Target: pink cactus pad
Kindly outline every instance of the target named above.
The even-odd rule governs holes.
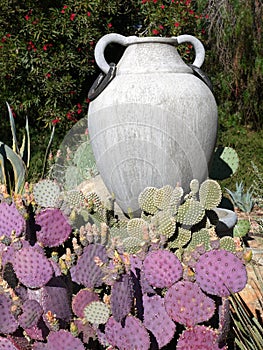
[[[146,295],[143,296],[144,314],[144,319],[143,323],[146,328],[152,332],[155,337],[158,344],[159,348],[161,348],[169,343],[172,339],[174,335],[176,328],[175,324],[168,315],[165,308],[164,303],[164,299],[158,295],[154,295],[150,297]]]
[[[72,304],[72,309],[76,316],[82,318],[84,318],[84,313],[83,311],[86,306],[93,301],[99,301],[99,298],[97,294],[93,292],[86,289],[82,289],[73,297]]]
[[[18,279],[22,283],[26,286],[30,288],[37,288],[41,287],[47,283],[51,278],[53,274],[53,269],[51,264],[47,258],[41,253],[32,247],[27,247],[20,250],[16,252],[15,257],[13,262],[13,266]]]
[[[85,350],[84,346],[80,339],[74,337],[69,331],[64,330],[60,330],[56,332],[51,332],[48,337],[47,348],[49,350]]]
[[[179,281],[169,288],[165,296],[165,305],[167,312],[171,318],[175,321],[188,327],[190,327],[202,322],[209,320],[213,316],[215,309],[215,305],[214,301],[203,293],[199,286],[195,283],[188,281]]]
[[[223,297],[229,296],[231,293],[235,293],[241,291],[245,287],[247,280],[247,275],[246,268],[242,261],[234,254],[228,251],[221,249],[223,250],[212,250],[207,252],[200,256],[199,260],[197,261],[195,269],[196,281],[203,290],[208,293],[213,295],[217,295]]]
[[[3,293],[3,295],[1,292],[0,297],[0,333],[5,334],[10,334],[16,331],[17,327],[18,329],[18,324],[11,311],[12,302],[11,301],[7,295]]]
[[[67,240],[71,234],[72,228],[67,219],[60,209],[56,208],[44,209],[40,213],[36,215],[36,224],[40,226],[40,230],[37,231],[37,239],[42,245],[50,247],[54,247],[58,246]]]
[[[143,264],[143,271],[145,277],[152,286],[160,288],[169,287],[181,278],[183,273],[183,269],[181,264],[178,258],[172,252],[165,250],[156,250],[150,252],[146,257]]]
[[[205,350],[226,350],[228,347],[219,347],[217,340],[217,333],[212,329],[203,325],[199,325],[192,328],[187,329],[181,334],[176,347],[177,350],[192,350],[196,349]]]
[[[10,237],[13,230],[16,232],[16,237],[20,236],[25,229],[26,223],[25,225],[25,220],[21,214],[19,212],[13,202],[11,205],[6,204],[8,203],[2,202],[4,203],[0,203],[0,236],[4,235]]]
[[[17,349],[14,345],[9,339],[2,337],[0,337],[0,349],[3,350],[17,350]]]

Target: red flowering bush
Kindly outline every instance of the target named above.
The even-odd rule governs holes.
[[[49,1],[35,1],[29,0],[22,4],[17,1],[11,2],[4,0],[0,17],[0,36],[2,42],[0,46],[0,73],[2,88],[0,99],[1,109],[5,110],[5,101],[9,102],[16,114],[20,116],[28,115],[31,122],[40,126],[55,124],[67,127],[87,113],[88,103],[87,94],[90,86],[94,79],[96,66],[94,60],[94,46],[100,37],[109,32],[117,32],[125,35],[162,36],[170,36],[185,33],[194,34],[198,36],[202,35],[202,15],[197,13],[192,1],[162,1],[158,0],[148,1],[143,0],[131,1],[110,0],[106,2],[102,0],[87,1],[83,0]]]

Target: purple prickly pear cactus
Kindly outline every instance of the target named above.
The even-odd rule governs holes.
[[[33,288],[38,288],[44,286],[51,278],[53,274],[53,269],[51,264],[47,258],[41,253],[32,247],[26,247],[28,248],[23,248],[15,253],[13,264],[14,270],[20,282],[23,283],[26,287]]]
[[[143,266],[143,271],[145,277],[152,286],[160,288],[169,287],[181,278],[183,273],[183,269],[181,264],[179,260],[172,252],[165,250],[156,250],[149,252],[144,261]]]
[[[49,330],[45,324],[42,318],[41,318],[37,324],[38,325],[33,326],[30,328],[28,328],[24,329],[24,330],[28,337],[30,337],[32,340],[43,341],[45,340],[49,332]]]
[[[39,242],[45,246],[50,247],[54,247],[58,246],[67,240],[71,234],[72,228],[67,219],[60,209],[56,208],[46,209],[41,211],[40,213],[36,215],[36,224],[40,226],[40,230],[36,232],[38,242]]]
[[[80,257],[77,262],[77,264],[70,269],[72,280],[73,281],[79,284],[81,284],[88,288],[98,287],[102,285],[103,282],[102,279],[105,276],[100,266],[100,262],[103,263],[108,263],[108,258],[106,250],[104,246],[97,244],[90,244],[84,248],[83,254]]]
[[[143,323],[146,328],[151,331],[155,338],[158,344],[159,348],[161,348],[169,343],[172,339],[174,335],[176,328],[175,324],[168,315],[165,308],[164,303],[164,299],[158,295],[154,295],[150,297],[146,295],[143,295],[144,314],[144,318]]]
[[[48,350],[47,348],[47,344],[40,342],[35,342],[32,346],[32,350]]]
[[[210,328],[202,325],[199,325],[194,327],[184,330],[179,339],[177,345],[176,349],[179,350],[195,349],[210,350],[225,350],[228,348],[219,346],[217,336],[218,338],[217,332]]]
[[[28,292],[28,297],[33,300],[37,300],[43,309],[44,313],[43,318],[48,328],[50,328],[50,325],[46,316],[47,313],[50,312],[55,315],[57,319],[64,323],[70,321],[72,315],[71,310],[70,301],[68,295],[68,290],[66,285],[60,277],[53,277],[49,282],[49,283],[40,289],[30,290]]]
[[[4,235],[10,237],[13,230],[15,231],[17,237],[20,236],[25,229],[26,223],[25,225],[25,220],[21,214],[19,212],[13,202],[11,205],[6,204],[8,203],[2,202],[4,203],[0,203],[0,236]]]
[[[150,347],[150,340],[149,335],[146,329],[139,319],[133,316],[126,316],[125,323],[124,327],[112,317],[110,317],[106,325],[105,329],[105,333],[107,340],[112,346],[117,347],[121,350],[126,350],[130,349],[139,350],[148,350]]]
[[[74,321],[74,324],[77,326],[79,335],[80,333],[84,343],[88,343],[90,339],[96,340],[96,333],[95,329],[87,322],[85,323],[81,322],[83,321],[78,319]],[[97,331],[97,336],[98,334],[98,329]]]
[[[209,320],[213,316],[215,309],[215,304],[213,300],[204,294],[198,285],[192,282],[188,281],[179,281],[169,288],[165,296],[165,305],[168,315],[175,321],[188,327],[191,327],[199,323]]]
[[[11,309],[12,303],[8,296],[3,293],[1,294],[0,295],[0,305],[1,309],[0,316],[0,333],[6,334],[10,334],[14,332],[15,332],[18,327],[18,324],[15,318],[11,312]]]
[[[228,251],[224,250],[211,250],[200,256],[200,257],[196,264],[195,269],[196,281],[203,290],[209,294],[216,295],[221,297],[225,297],[242,290],[245,286],[247,282],[247,275],[246,268],[242,261],[234,254]]]
[[[0,349],[3,350],[17,350],[17,346],[16,348],[13,343],[8,339],[3,337],[0,337]]]
[[[85,350],[84,346],[80,339],[74,337],[69,331],[64,330],[60,330],[56,332],[50,332],[47,343],[47,350]]]
[[[37,325],[38,322],[41,316],[42,316],[43,310],[39,303],[35,300],[26,300],[23,304],[23,311],[21,315],[19,315],[18,320],[19,323],[22,328],[27,329],[25,328],[30,328],[36,325]]]
[[[86,289],[82,289],[73,297],[72,304],[72,309],[74,313],[77,317],[84,318],[84,309],[87,305],[93,301],[99,301],[99,298],[97,294],[93,292]]]
[[[127,316],[131,309],[133,300],[133,284],[131,278],[128,274],[123,274],[120,279],[116,281],[115,282],[112,288],[111,295],[111,308],[112,314],[115,319],[117,322],[121,322],[124,318],[126,316]]]
[[[230,303],[229,298],[222,298],[222,303],[219,307],[219,324],[218,335],[219,333],[218,339],[219,343],[223,342],[227,342],[226,341],[230,328],[231,322],[230,307]]]

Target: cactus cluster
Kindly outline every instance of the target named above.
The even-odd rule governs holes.
[[[242,259],[242,252],[232,237],[217,237],[210,214],[221,198],[221,191],[215,180],[207,180],[201,185],[195,179],[190,186],[191,192],[184,195],[180,187],[165,186],[160,189],[149,187],[140,195],[139,201],[142,211],[142,218],[118,219],[93,191],[85,196],[76,190],[62,191],[58,183],[50,180],[42,180],[32,188],[33,198],[27,193],[22,194],[19,200],[7,195],[1,196],[0,227],[0,348],[15,350],[29,348],[33,350],[111,348],[123,350],[142,349],[162,349],[172,342],[177,341],[176,349],[219,349],[219,341],[226,350],[224,335],[227,331],[228,319],[228,296],[243,289],[247,280],[246,268]]]

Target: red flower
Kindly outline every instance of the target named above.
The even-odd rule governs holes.
[[[43,48],[44,51],[47,51],[47,47],[48,49],[47,45],[44,45]]]
[[[3,43],[6,42],[6,38],[4,36],[1,40]]]
[[[76,14],[72,13],[70,16],[70,20],[73,21],[75,18]]]
[[[153,0],[153,3],[157,3],[158,0]]]
[[[55,125],[60,122],[60,119],[58,118],[56,118],[52,120],[52,124]]]
[[[6,34],[6,37],[9,38],[11,37],[11,34],[7,33],[9,34]]]
[[[175,22],[174,25],[175,27],[179,27],[180,25],[180,23],[179,22]]]
[[[91,16],[91,12],[87,12],[87,16],[90,17]]]
[[[193,15],[194,13],[194,12],[191,8],[189,11],[189,14]]]
[[[156,29],[153,29],[152,32],[153,35],[158,35],[159,33],[160,32]]]
[[[165,6],[163,4],[160,6],[162,10],[163,8],[164,10]]]
[[[159,25],[159,29],[162,29],[160,30],[164,29],[163,25]]]
[[[50,72],[49,74],[48,72],[46,75],[46,78],[50,78],[51,76]]]
[[[108,25],[108,28],[111,28],[112,27],[112,23],[108,23],[107,27]]]
[[[30,18],[30,16],[28,15],[25,16],[26,21],[28,21]]]

